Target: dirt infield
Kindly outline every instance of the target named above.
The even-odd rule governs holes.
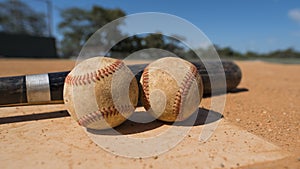
[[[226,94],[226,105],[223,113],[224,118],[210,122],[220,124],[209,140],[204,143],[199,143],[199,134],[205,125],[200,121],[206,118],[200,116],[199,121],[191,130],[181,143],[169,151],[158,156],[143,159],[135,158],[126,158],[112,154],[102,149],[92,142],[81,127],[62,111],[66,108],[62,104],[52,105],[29,106],[17,107],[0,107],[0,164],[1,168],[125,168],[286,168],[300,168],[300,102],[300,65],[288,65],[249,61],[237,62],[241,69],[243,74],[242,81],[237,90]],[[16,60],[0,59],[0,76],[9,76],[70,70],[74,65],[74,61],[64,60]],[[138,136],[144,134],[154,134],[171,126],[157,121],[144,125],[145,129],[141,130],[141,125],[127,121],[118,128],[125,132],[131,128],[139,128],[139,132],[128,133],[133,136]],[[199,113],[205,114],[204,110],[210,109],[211,98],[204,98],[201,104]],[[47,112],[56,111],[55,118],[46,118],[43,113],[50,117]]]

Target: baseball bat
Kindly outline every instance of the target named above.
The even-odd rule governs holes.
[[[65,77],[68,75],[69,71],[64,72],[57,72],[44,74],[28,75],[9,77],[0,77],[0,106],[28,105],[37,104],[63,103],[63,89]],[[202,78],[204,89],[204,95],[211,96],[211,87],[210,76],[214,76],[215,81],[215,86],[214,90],[219,91],[229,91],[236,88],[241,81],[242,75],[240,68],[233,62],[229,61],[221,61],[224,69],[219,69],[218,62],[212,61],[205,64],[197,62],[192,62],[197,68]],[[136,76],[138,82],[141,77],[142,71],[148,64],[137,64],[135,65],[128,65],[128,66]],[[226,82],[226,88],[221,78],[217,78],[223,76],[225,72]],[[213,70],[209,75],[205,66],[210,68],[210,70]]]

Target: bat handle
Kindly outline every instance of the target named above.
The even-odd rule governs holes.
[[[16,105],[27,105],[36,104],[59,103],[63,103],[63,90],[64,80],[67,75],[70,72],[68,71],[64,72],[59,72],[44,74],[27,75],[21,76],[8,77],[4,77],[0,78],[0,91],[1,95],[0,104],[1,106]]]

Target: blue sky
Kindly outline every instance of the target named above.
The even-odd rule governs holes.
[[[128,14],[132,14],[142,12],[160,12],[172,14],[185,19],[192,23],[202,30],[213,43],[223,47],[229,46],[236,50],[243,52],[248,51],[265,52],[292,47],[300,52],[300,1],[298,0],[212,0],[185,1],[181,0],[151,0],[146,1],[138,0],[121,0],[117,1],[111,0],[52,0],[54,7],[53,19],[54,21],[54,36],[61,37],[57,28],[58,23],[61,21],[60,14],[60,10],[71,7],[79,7],[89,9],[94,5],[97,5],[109,8],[119,8],[123,10]],[[40,0],[22,0],[28,3],[37,10],[42,11],[46,11],[46,5]]]

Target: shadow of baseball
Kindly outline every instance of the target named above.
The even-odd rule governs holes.
[[[198,112],[193,113],[189,118],[183,121],[171,123],[166,123],[166,124],[178,126],[198,126],[207,124],[215,122],[223,118],[223,115],[221,113],[211,110],[209,110],[204,108],[200,108],[199,107]]]
[[[158,120],[154,120],[150,122],[146,123],[142,123],[134,121],[128,120],[127,120],[121,125],[112,129],[100,130],[87,129],[87,131],[93,134],[100,135],[127,135],[145,132],[148,131],[153,130],[162,126],[165,125],[183,126],[188,127],[203,125],[215,122],[223,118],[223,115],[217,112],[203,108],[199,108],[196,112],[192,114],[192,116],[185,120],[184,121],[171,123],[169,122],[165,122]],[[140,118],[148,118],[149,114],[144,111],[140,111],[142,112],[136,112],[131,116],[136,116],[135,119]]]

